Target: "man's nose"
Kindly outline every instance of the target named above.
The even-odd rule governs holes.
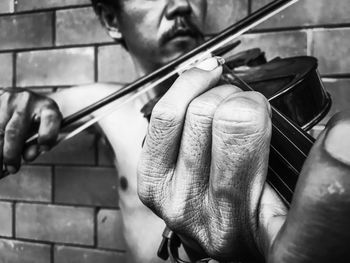
[[[166,16],[168,19],[172,19],[177,16],[184,16],[190,14],[192,10],[189,0],[168,0],[168,2],[166,12]]]

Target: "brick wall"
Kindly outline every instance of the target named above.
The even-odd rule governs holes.
[[[53,151],[41,157],[32,164],[25,165],[19,173],[0,181],[0,262],[23,263],[33,262],[37,263],[94,262],[104,263],[124,261],[125,244],[120,237],[120,215],[117,192],[118,180],[112,166],[111,156],[102,139],[90,132],[87,132],[59,146]],[[49,92],[69,86],[100,81],[113,81],[123,83],[133,80],[135,76],[127,53],[120,47],[114,44],[101,27],[89,5],[89,0],[0,0],[0,85],[4,87],[25,87],[40,92]],[[332,113],[345,108],[349,108],[350,94],[350,48],[348,44],[350,40],[350,5],[347,0],[301,0],[298,4],[262,25],[242,38],[244,44],[239,49],[250,47],[261,47],[270,59],[275,56],[312,55],[319,59],[320,69],[329,91],[333,96],[334,103]],[[264,0],[210,0],[209,4],[208,33],[214,33],[268,2]]]

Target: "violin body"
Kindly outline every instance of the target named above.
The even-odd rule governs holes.
[[[317,70],[317,60],[312,57],[303,56],[283,59],[276,59],[270,62],[250,67],[246,67],[235,69],[226,67],[225,72],[222,78],[223,82],[235,85],[245,90],[254,90],[262,93],[270,101],[272,108],[272,134],[270,154],[268,180],[270,184],[280,196],[287,206],[291,203],[295,187],[304,162],[315,140],[310,136],[306,132],[321,120],[327,113],[331,105],[331,100],[329,95],[325,90]],[[242,56],[248,54],[251,58],[244,61],[252,63],[251,55],[252,51],[247,53],[242,53],[238,58],[242,61]],[[228,61],[226,65],[234,65],[233,61]]]
[[[251,86],[256,91],[258,91],[265,95],[273,106],[305,130],[308,130],[320,121],[327,113],[331,105],[331,101],[330,96],[326,92],[317,70],[317,58],[304,56],[302,57],[295,57],[283,59],[277,59],[262,65],[250,68],[248,71],[237,74]]]

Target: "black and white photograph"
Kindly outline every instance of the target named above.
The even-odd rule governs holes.
[[[323,263],[350,263],[350,0],[0,0],[0,263]]]

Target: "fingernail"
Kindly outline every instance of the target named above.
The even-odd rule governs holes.
[[[350,123],[349,121],[347,122],[339,123],[333,126],[327,133],[326,138],[324,144],[325,149],[332,157],[345,164],[350,165]]]
[[[204,60],[197,64],[196,67],[202,70],[209,71],[211,71],[224,64],[225,63],[225,59],[221,57],[215,56],[217,57],[212,57]]]

